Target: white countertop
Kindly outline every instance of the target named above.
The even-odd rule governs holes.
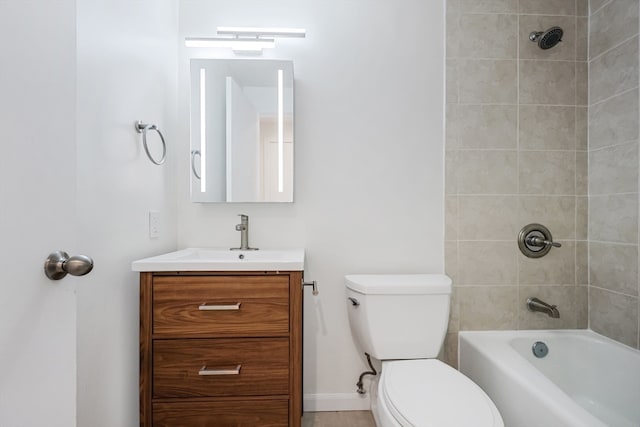
[[[132,264],[132,270],[139,272],[168,271],[304,271],[304,249],[263,249],[251,251],[237,250],[231,250],[227,248],[189,248],[135,261]]]

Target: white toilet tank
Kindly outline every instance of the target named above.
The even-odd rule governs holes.
[[[436,358],[440,350],[447,330],[450,306],[451,279],[443,274],[401,274],[399,275],[351,275],[345,276],[348,312],[352,333],[364,352],[379,360]]]

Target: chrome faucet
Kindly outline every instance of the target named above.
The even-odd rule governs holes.
[[[236,248],[229,248],[232,250],[258,250],[258,248],[253,248],[249,247],[248,239],[249,227],[249,219],[248,215],[242,214],[238,214],[241,218],[241,223],[235,226],[236,231],[241,231],[241,243],[240,247]]]
[[[534,297],[527,298],[527,308],[531,311],[536,311],[540,312],[545,313],[550,317],[555,318],[559,318],[560,316],[559,311],[556,305],[551,305],[539,299]]]

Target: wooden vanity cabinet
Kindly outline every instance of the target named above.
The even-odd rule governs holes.
[[[140,427],[222,427],[249,426],[272,427],[300,427],[302,414],[302,271],[284,272],[142,272],[140,276]]]

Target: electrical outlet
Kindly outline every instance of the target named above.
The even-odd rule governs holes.
[[[149,238],[159,238],[160,234],[160,213],[157,211],[149,211]]]

